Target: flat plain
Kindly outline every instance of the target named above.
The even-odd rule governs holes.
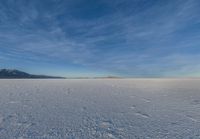
[[[200,139],[200,79],[57,79],[48,80],[26,79],[16,80],[9,79],[5,80],[0,80],[0,138],[3,139]]]

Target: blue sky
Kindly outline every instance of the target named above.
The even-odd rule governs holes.
[[[39,74],[46,74],[64,76],[101,76],[112,75],[130,77],[145,77],[200,76],[200,0],[0,0],[0,68],[15,68],[29,72]]]

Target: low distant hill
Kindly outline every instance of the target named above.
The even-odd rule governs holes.
[[[95,77],[95,79],[121,79],[123,77],[113,76],[107,76],[103,77]]]
[[[21,71],[14,69],[0,69],[0,78],[3,79],[14,79],[12,78],[17,79],[29,79],[27,78],[34,79],[50,79],[48,78],[55,79],[63,79],[64,77],[46,76],[48,75],[35,75],[31,74]]]

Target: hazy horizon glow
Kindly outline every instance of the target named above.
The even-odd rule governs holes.
[[[188,76],[199,77],[200,75],[200,17],[200,1],[196,0],[168,0],[166,1],[160,0],[68,0],[2,0],[0,3],[0,68],[14,68],[37,74],[46,74],[64,76],[105,76],[110,75],[130,77],[183,77]]]

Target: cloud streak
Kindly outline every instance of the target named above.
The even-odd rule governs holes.
[[[90,72],[99,71],[106,74],[109,73],[118,75],[131,77],[168,76],[184,76],[191,74],[191,72],[199,72],[200,63],[193,61],[199,57],[199,51],[200,20],[199,10],[200,2],[196,0],[186,1],[179,0],[173,1],[135,0],[115,1],[97,0],[93,1],[89,0],[82,1],[60,0],[39,1],[39,0],[32,1],[18,0],[20,1],[10,0],[0,2],[0,58],[3,63],[7,65],[13,61],[17,61],[26,67],[28,62],[37,64],[46,63],[51,63],[52,65],[63,66],[67,69],[69,65],[76,68]]]

